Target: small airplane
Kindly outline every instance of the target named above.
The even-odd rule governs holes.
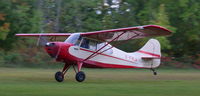
[[[156,25],[143,25],[145,26],[140,26],[123,28],[106,30],[90,32],[82,33],[40,33],[16,34],[16,36],[33,37],[37,37],[39,38],[44,36],[53,38],[58,37],[68,37],[64,42],[60,42],[56,41],[52,42],[44,42],[44,48],[48,54],[52,57],[56,59],[56,61],[65,63],[65,64],[62,70],[55,73],[55,77],[56,81],[61,82],[64,80],[64,77],[68,69],[69,69],[71,65],[76,73],[75,79],[79,82],[84,81],[86,77],[85,73],[81,69],[82,67],[95,68],[142,68],[151,69],[155,75],[157,74],[154,69],[160,65],[161,53],[160,44],[158,40],[154,39],[150,39],[142,48],[135,52],[128,53],[116,48],[110,44],[113,42],[124,41],[135,39],[148,37],[161,36],[166,36],[171,34],[171,31],[163,27]]]

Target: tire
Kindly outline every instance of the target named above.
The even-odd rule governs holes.
[[[86,77],[84,72],[81,71],[77,73],[76,76],[76,80],[79,82],[83,82],[84,81]]]
[[[154,75],[157,75],[157,72],[153,72]]]
[[[64,80],[64,76],[62,72],[59,71],[55,73],[55,80],[59,82],[62,82]]]

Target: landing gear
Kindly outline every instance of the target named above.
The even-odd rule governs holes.
[[[61,72],[59,71],[55,73],[55,77],[56,81],[61,82],[64,80],[64,74]]]
[[[64,80],[64,76],[70,67],[70,65],[66,63],[63,68],[62,72],[59,71],[55,73],[55,80],[59,82],[63,82]]]
[[[84,81],[86,77],[84,73],[85,72],[79,71],[81,72],[76,73],[76,77],[75,77],[78,82],[83,82]]]
[[[76,69],[74,65],[72,65],[75,72],[76,72],[76,76],[75,77],[76,81],[81,82],[83,82],[85,80],[86,76],[84,72],[80,71],[82,67],[83,62],[82,64],[82,62],[78,62],[77,66],[78,64],[78,68]],[[63,68],[62,72],[60,71],[56,72],[55,75],[55,80],[59,82],[63,82],[64,81],[64,77],[66,73],[70,67],[71,65],[66,63],[64,67]]]
[[[73,66],[75,73],[76,71],[76,76],[75,77],[76,81],[81,82],[83,82],[85,80],[86,76],[84,72],[80,71],[82,67],[83,62],[82,64],[82,62],[78,62],[78,73],[76,70],[74,66]]]
[[[155,69],[151,68],[152,72],[153,70],[153,75],[157,75],[157,71],[156,73]]]

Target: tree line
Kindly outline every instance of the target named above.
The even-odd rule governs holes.
[[[17,33],[23,33],[58,32],[64,33],[83,32],[87,32],[101,30],[136,26],[153,24],[162,26],[169,29],[174,33],[168,37],[156,37],[161,43],[162,49],[164,56],[174,57],[181,58],[186,57],[189,59],[194,59],[198,61],[200,58],[200,48],[199,44],[200,40],[200,4],[199,0],[1,0],[0,3],[0,50],[1,54],[0,61],[9,61],[12,57],[11,61],[16,58],[22,54],[26,57],[27,53],[23,51],[26,48],[33,48],[34,45],[29,43],[36,41],[34,40],[26,40],[22,38],[18,38],[14,36]],[[135,48],[136,49],[142,46],[147,39],[140,40],[134,40],[127,42],[127,45],[118,46],[122,49],[126,51],[131,51]],[[29,57],[33,56],[37,53],[28,53]],[[127,46],[129,44],[134,46]],[[31,49],[34,50],[40,50],[38,49]],[[23,59],[20,61],[25,61]],[[9,56],[12,54],[13,56]],[[16,54],[12,53],[15,52]]]

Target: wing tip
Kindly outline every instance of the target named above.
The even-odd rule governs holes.
[[[159,25],[145,25],[148,27],[153,27],[158,28],[169,32],[173,32],[172,31],[166,28]]]

